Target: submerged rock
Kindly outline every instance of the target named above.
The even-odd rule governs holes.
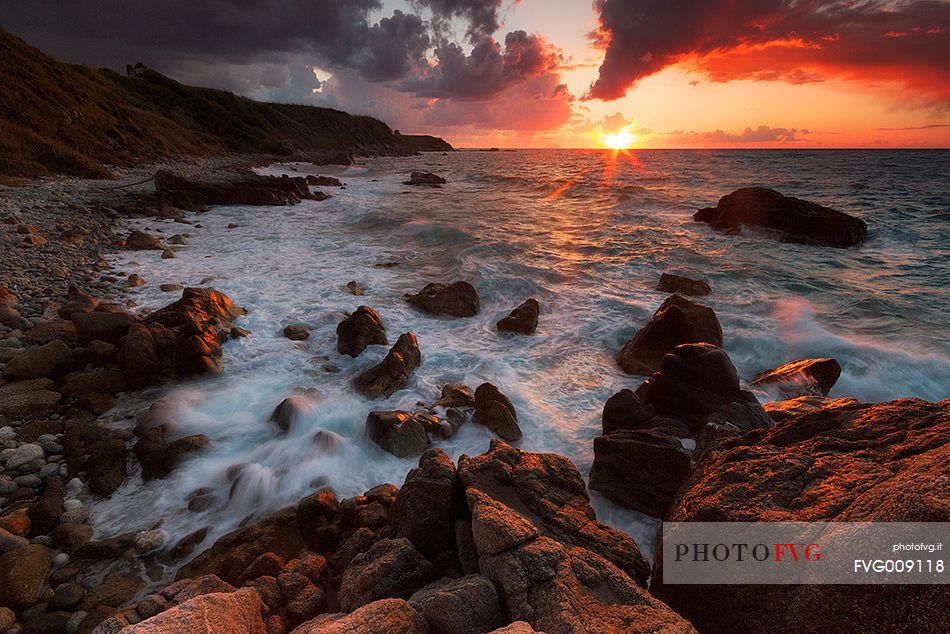
[[[867,240],[867,225],[863,220],[821,205],[792,197],[787,197],[776,191],[766,188],[754,187],[740,189],[722,197],[716,207],[700,209],[694,215],[695,220],[708,223],[716,229],[736,231],[743,225],[773,230],[779,233],[783,241],[843,248],[855,245]]]
[[[286,326],[283,330],[283,336],[292,341],[303,341],[309,338],[311,333],[307,326],[300,324],[293,324]]]
[[[723,340],[721,327],[712,309],[674,294],[664,301],[651,318],[623,347],[617,356],[617,362],[627,373],[646,375],[650,375],[657,370],[664,356],[671,352],[678,345],[690,343],[708,343],[722,348]]]
[[[790,362],[775,369],[762,372],[750,381],[750,385],[761,386],[774,386],[783,398],[793,398],[801,396],[827,396],[841,374],[841,368],[838,362],[831,358],[820,358],[818,359],[806,359]]]
[[[398,390],[406,386],[411,374],[421,363],[421,355],[415,335],[410,332],[402,334],[381,363],[366,370],[355,377],[353,382],[358,392],[370,398],[388,397]]]
[[[480,306],[479,296],[476,290],[470,283],[463,281],[456,281],[451,284],[435,283],[429,283],[418,293],[414,295],[406,295],[406,300],[426,312],[432,314],[442,314],[459,317],[471,317],[478,313]]]
[[[446,183],[445,179],[433,173],[429,172],[412,171],[409,180],[402,183],[408,185],[436,187],[437,188]]]
[[[126,238],[126,247],[135,250],[159,250],[163,248],[159,239],[151,235],[139,230],[133,230]]]
[[[474,395],[474,403],[475,409],[473,421],[488,428],[506,441],[513,442],[522,439],[522,432],[517,422],[517,415],[513,403],[494,384],[485,382],[477,388]]]
[[[669,273],[662,273],[656,289],[668,293],[678,293],[682,295],[701,296],[705,296],[711,294],[711,288],[707,282]]]
[[[388,344],[384,326],[378,313],[368,306],[361,306],[337,325],[336,331],[338,339],[337,344],[338,353],[348,355],[355,358],[369,345],[384,345]]]
[[[540,305],[537,300],[530,298],[510,312],[510,314],[497,322],[496,326],[499,331],[508,332],[514,332],[524,334],[533,334],[537,327],[540,310]]]

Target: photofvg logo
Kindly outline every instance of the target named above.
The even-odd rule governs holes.
[[[792,522],[788,523],[664,523],[662,536],[663,584],[924,584],[947,583],[950,577],[946,571],[943,544],[950,539],[950,525],[943,523],[815,523]]]

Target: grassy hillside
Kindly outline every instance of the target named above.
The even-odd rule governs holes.
[[[123,165],[157,158],[228,152],[279,154],[325,150],[349,149],[363,154],[395,154],[422,149],[444,149],[435,138],[397,135],[382,121],[325,108],[256,102],[224,91],[186,86],[148,69],[131,78],[106,69],[93,69],[57,61],[0,28],[0,150],[0,175],[29,177],[57,173],[96,177],[108,176],[103,164]]]

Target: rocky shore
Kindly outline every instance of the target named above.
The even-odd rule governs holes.
[[[650,563],[630,536],[597,520],[583,474],[563,456],[523,451],[515,446],[523,436],[515,406],[497,385],[445,385],[438,401],[411,411],[366,408],[366,435],[386,451],[415,465],[403,482],[376,486],[357,497],[341,499],[330,489],[317,489],[290,507],[243,525],[199,552],[208,528],[168,544],[159,517],[149,530],[103,539],[89,523],[85,505],[96,496],[111,496],[134,469],[146,480],[166,478],[189,454],[207,449],[207,436],[183,434],[160,400],[142,410],[132,431],[110,426],[109,412],[126,392],[224,369],[223,343],[242,335],[240,301],[210,288],[186,288],[164,308],[136,315],[122,290],[138,281],[110,269],[102,254],[112,249],[160,249],[173,257],[193,220],[186,213],[217,204],[294,204],[304,198],[319,200],[329,180],[248,176],[253,156],[229,161],[201,161],[120,171],[115,182],[58,180],[2,190],[0,305],[0,632],[286,632],[473,633],[827,631],[843,620],[865,631],[946,632],[946,614],[930,607],[950,604],[947,586],[674,586],[662,584],[662,557]],[[950,521],[950,400],[935,403],[906,399],[876,405],[826,397],[841,371],[834,359],[798,359],[753,377],[740,377],[722,346],[727,338],[712,308],[686,298],[716,292],[703,281],[670,274],[658,282],[671,295],[616,355],[618,366],[638,378],[604,404],[601,435],[595,439],[589,486],[620,506],[672,521]],[[411,331],[389,338],[386,315],[363,305],[337,326],[337,352],[357,358],[369,345],[390,347],[382,362],[352,377],[353,389],[371,399],[385,398],[404,387],[426,354]],[[478,290],[466,280],[434,282],[404,297],[413,309],[445,319],[471,319],[481,311]],[[484,426],[496,437],[484,453],[453,460],[437,445],[467,424]],[[511,298],[516,308],[495,326],[509,337],[531,337],[545,311],[537,299]],[[144,232],[128,233],[116,221],[133,216],[174,218],[184,231],[164,242]],[[270,422],[287,434],[308,396],[301,392],[278,404]],[[162,566],[177,569],[176,581],[163,587],[152,584]],[[281,324],[285,336],[297,342],[310,336],[305,327]],[[762,405],[747,386],[774,392],[780,400]],[[326,432],[313,451],[330,451],[342,441]],[[216,501],[198,490],[188,504],[199,510]]]

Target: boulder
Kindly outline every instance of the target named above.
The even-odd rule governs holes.
[[[633,539],[627,534],[598,522],[590,504],[584,480],[573,464],[564,456],[520,451],[498,440],[493,440],[489,451],[476,457],[461,456],[457,471],[467,494],[470,508],[473,504],[473,495],[481,495],[481,504],[488,498],[503,508],[502,518],[515,522],[509,528],[499,527],[500,535],[513,530],[529,538],[540,534],[569,546],[577,546],[602,556],[622,570],[636,583],[644,583],[649,575],[649,567]]]
[[[204,207],[208,205],[277,205],[296,204],[302,199],[318,199],[317,195],[311,192],[305,177],[269,176],[243,173],[209,182],[193,180],[189,180],[179,175],[160,169],[154,177],[157,198],[166,204],[184,208]]]
[[[297,510],[293,507],[278,512],[256,523],[239,528],[221,537],[211,546],[179,569],[175,580],[214,575],[233,585],[240,581],[244,572],[258,557],[267,552],[272,552],[287,560],[292,559],[307,546],[297,528]]]
[[[659,601],[653,598],[627,574],[608,560],[583,547],[560,542],[539,532],[534,519],[529,516],[534,509],[521,507],[520,511],[476,489],[468,496],[480,572],[495,586],[508,618],[527,622],[539,632],[694,632],[688,623]],[[555,505],[561,500],[553,499],[548,504]]]
[[[34,390],[31,391],[13,394],[0,398],[0,415],[12,418],[20,418],[47,415],[55,410],[61,399],[61,395],[57,392],[49,390]]]
[[[449,408],[458,407],[474,407],[475,403],[475,399],[474,394],[470,388],[464,384],[450,383],[443,386],[440,397],[432,406]]]
[[[514,407],[510,400],[495,385],[485,382],[475,390],[475,410],[473,421],[487,427],[503,439],[510,442],[522,439],[522,432],[517,422],[517,415]]]
[[[33,535],[46,535],[55,528],[64,512],[64,504],[66,492],[65,485],[59,475],[50,475],[45,481],[42,495],[29,511],[29,516],[31,523],[31,531]]]
[[[408,473],[404,483],[397,494],[390,512],[390,522],[395,536],[408,539],[418,551],[433,561],[439,554],[455,549],[455,514],[462,504],[460,483],[457,477],[455,465],[445,452],[440,449],[429,449],[420,457],[419,466]]]
[[[590,473],[590,488],[599,492],[615,503],[651,516],[662,518],[666,513],[680,485],[690,473],[691,464],[690,453],[684,449],[679,439],[668,436],[655,430],[617,430],[594,439],[594,459]]]
[[[708,283],[702,280],[698,280],[683,276],[669,273],[662,273],[659,281],[656,287],[656,290],[669,293],[677,293],[682,295],[701,296],[705,296],[711,294],[711,289]]]
[[[682,419],[688,422],[696,434],[711,415],[721,411],[728,421],[741,428],[752,426],[770,426],[770,420],[751,393],[741,391],[737,373],[729,357],[721,348],[705,343],[678,345],[662,362],[658,371],[638,388],[637,393],[641,400],[658,414]],[[737,412],[725,408],[732,404],[748,404],[752,411],[735,416],[729,416]]]
[[[48,377],[64,370],[74,361],[71,351],[62,341],[57,339],[46,344],[29,348],[13,357],[3,368],[3,374],[20,379],[34,379]]]
[[[916,399],[903,399],[886,403],[868,404],[839,400],[791,415],[772,429],[720,435],[697,462],[666,520],[681,522],[950,522],[950,489],[947,485],[947,466],[950,462],[950,401],[930,403]],[[932,607],[950,603],[950,585],[663,585],[663,557],[657,557],[650,590],[705,632],[735,632],[737,614],[745,631],[775,632],[790,623],[806,623],[810,632],[840,631],[843,624],[859,624],[858,629],[879,632],[910,631],[916,632],[945,631],[946,613]]]
[[[246,634],[269,634],[263,619],[265,608],[258,593],[252,588],[242,588],[234,592],[203,594],[182,603],[134,625],[130,625],[121,631],[125,634],[206,634],[210,632],[230,632]]]
[[[345,354],[355,358],[369,345],[387,345],[388,342],[383,324],[377,312],[368,306],[359,306],[357,310],[338,324],[336,331],[338,339],[337,344],[337,350],[339,354]]]
[[[167,476],[189,454],[206,448],[210,441],[206,435],[192,435],[174,439],[169,425],[163,424],[151,428],[141,434],[139,439],[133,447],[133,451],[141,463],[142,469],[142,477],[146,481]]]
[[[446,183],[445,179],[433,173],[429,172],[412,171],[408,180],[403,183],[407,185],[422,186],[427,186],[437,188]]]
[[[153,236],[139,230],[133,230],[126,238],[126,247],[135,250],[158,250],[162,248],[160,240]]]
[[[51,568],[53,553],[48,547],[37,544],[30,544],[0,556],[0,606],[14,608],[26,608],[36,603],[39,599],[39,593]]]
[[[480,575],[471,575],[455,579],[446,578],[431,584],[414,593],[408,602],[423,615],[427,622],[431,634],[484,634],[502,625],[503,619],[497,593],[491,581]]]
[[[401,335],[381,363],[362,372],[354,378],[354,385],[358,392],[369,398],[388,397],[398,390],[406,386],[411,374],[421,363],[421,356],[416,338],[413,333],[409,332]]]
[[[643,428],[645,422],[649,420],[653,415],[652,409],[643,403],[633,391],[625,388],[613,395],[606,402],[602,414],[602,429],[604,434],[608,434],[614,431],[624,429],[638,429]]]
[[[429,634],[427,624],[423,616],[403,599],[383,599],[366,605],[355,610],[349,614],[339,613],[322,615],[297,627],[291,634],[360,634],[372,632],[374,634]]]
[[[755,187],[740,189],[722,197],[716,207],[699,209],[693,216],[696,221],[709,223],[716,230],[737,231],[743,226],[758,227],[776,232],[783,241],[843,248],[855,245],[867,240],[867,226],[864,221],[839,211],[811,202],[792,197],[787,197],[776,191],[766,188]]]
[[[87,344],[95,340],[116,344],[126,335],[131,325],[139,320],[128,312],[113,312],[94,311],[90,312],[74,312],[70,318],[81,342]]]
[[[695,303],[678,295],[674,294],[664,301],[651,318],[630,340],[626,342],[617,356],[617,363],[628,373],[648,376],[657,370],[664,356],[670,353],[678,345],[690,343],[708,343],[719,347],[723,345],[722,330],[714,311],[709,307]]]
[[[432,564],[416,550],[408,540],[403,538],[379,540],[366,552],[355,557],[342,576],[338,596],[341,609],[348,612],[378,600],[388,598],[407,598],[429,581],[432,574]]]
[[[406,300],[425,312],[432,314],[443,314],[458,317],[471,317],[478,313],[480,306],[479,297],[475,288],[466,281],[457,281],[450,284],[436,283],[428,283],[419,293],[412,295],[406,295]]]
[[[61,390],[64,396],[73,397],[81,397],[91,393],[115,394],[125,390],[126,386],[125,376],[117,370],[98,368],[98,369],[79,371],[67,375]]]
[[[829,358],[818,359],[806,359],[790,362],[775,369],[762,372],[750,381],[750,385],[759,386],[765,388],[774,387],[781,397],[787,399],[802,396],[827,396],[841,374],[841,367],[835,359]]]
[[[308,412],[313,409],[313,401],[303,394],[294,394],[284,399],[276,406],[268,421],[275,423],[281,431],[286,433],[301,414]]]
[[[64,455],[71,473],[87,472],[89,489],[93,494],[105,496],[111,495],[124,481],[127,455],[125,436],[118,430],[101,426],[91,420],[76,419],[67,421],[64,430]]]
[[[66,302],[59,308],[57,312],[59,316],[65,319],[69,319],[74,314],[80,312],[89,312],[94,310],[99,305],[99,301],[90,294],[76,286],[71,284],[67,291]]]
[[[371,411],[367,417],[365,426],[369,437],[386,451],[400,458],[421,454],[429,445],[428,431],[443,424],[436,416],[420,411],[409,412],[397,411]]]
[[[530,298],[512,310],[510,314],[497,322],[496,326],[499,331],[506,332],[513,332],[523,334],[533,334],[537,327],[540,310],[540,305],[537,300]]]
[[[307,184],[311,186],[342,186],[343,184],[340,180],[334,177],[315,175],[307,175],[306,178]]]
[[[0,306],[7,306],[12,307],[17,305],[18,301],[14,294],[9,291],[4,285],[0,285]]]
[[[309,338],[311,333],[309,329],[305,325],[297,324],[287,325],[283,330],[283,336],[292,341],[303,341]]]

